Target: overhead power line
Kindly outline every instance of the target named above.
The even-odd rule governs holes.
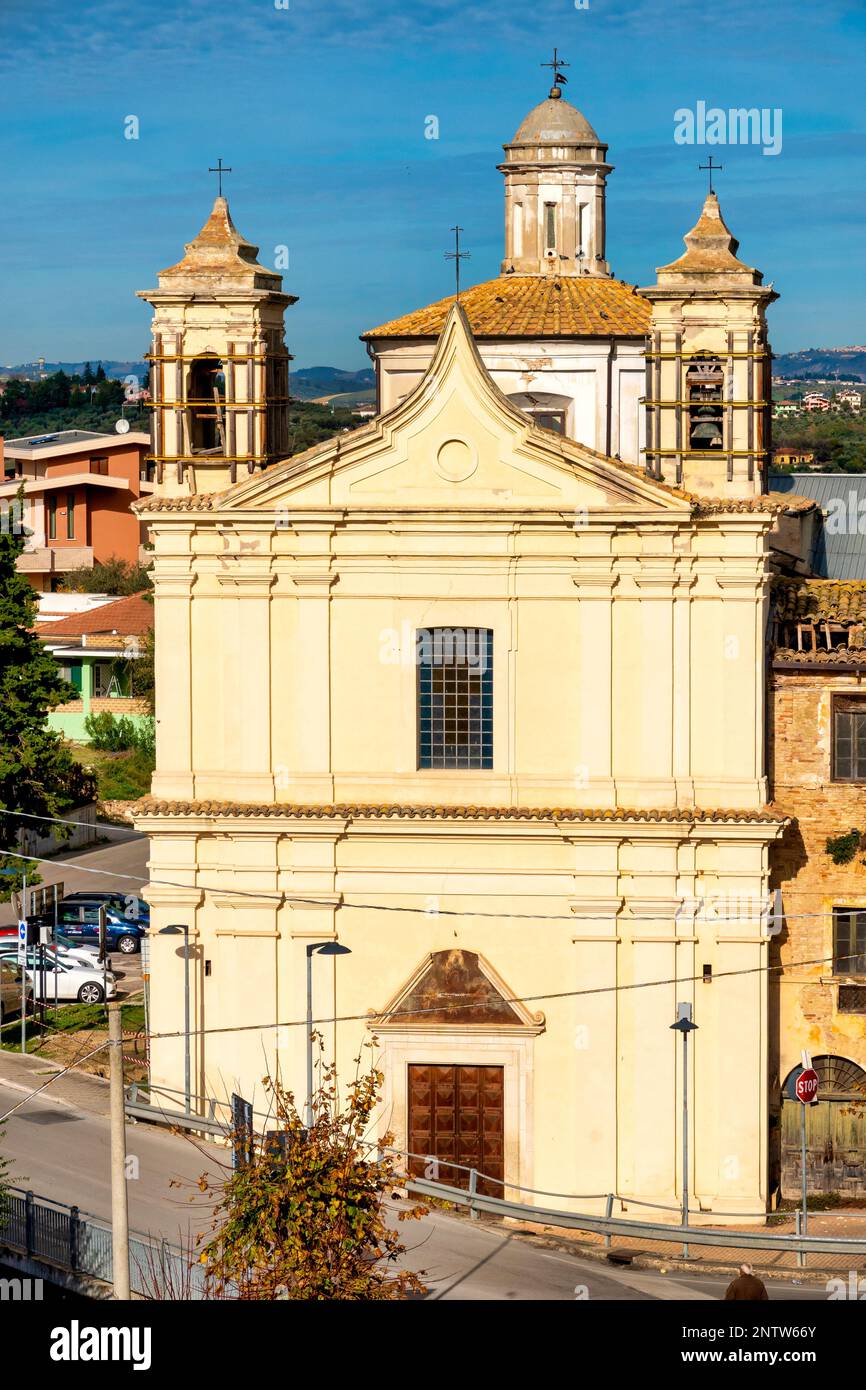
[[[263,890],[249,890],[185,883],[157,878],[142,880],[141,876],[113,870],[75,864],[71,866],[75,871],[128,881],[139,885],[143,883],[189,890],[197,889],[206,894],[245,898],[258,902],[287,903],[302,906],[322,907],[321,900],[284,892],[270,893]],[[574,914],[515,913],[468,908],[464,909],[436,908],[352,901],[343,901],[339,906],[359,910],[420,915],[429,917],[443,916],[489,918],[495,920],[555,921],[575,923]],[[689,920],[706,923],[740,922],[756,919],[769,919],[778,915],[788,920],[799,918],[821,918],[832,916],[832,912],[788,914],[762,909],[752,914],[702,916],[696,912]],[[48,857],[32,855],[0,847],[0,854],[24,861],[55,866],[55,861]],[[629,921],[658,921],[657,914],[649,915],[629,914]],[[726,896],[748,902],[754,898],[749,894],[731,894]],[[696,895],[687,901],[701,902],[700,896]],[[600,911],[599,917],[612,915]]]

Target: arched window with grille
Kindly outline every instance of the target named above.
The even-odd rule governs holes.
[[[817,1056],[812,1059],[812,1066],[818,1077],[817,1100],[855,1100],[866,1101],[866,1071],[856,1063],[844,1057],[830,1054]],[[782,1089],[783,1099],[796,1100],[795,1084],[804,1068],[800,1064],[788,1074]]]

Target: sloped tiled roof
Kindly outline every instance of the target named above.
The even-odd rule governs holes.
[[[618,280],[592,276],[546,276],[504,275],[461,292],[460,302],[476,338],[620,336],[644,338],[649,330],[651,306],[632,286]],[[361,339],[397,337],[437,337],[456,298],[451,296],[365,332]]]
[[[830,649],[820,649],[812,651],[804,651],[791,648],[776,648],[773,654],[773,666],[833,666],[862,669],[866,667],[866,648],[843,646]]]
[[[806,621],[863,622],[866,618],[866,581],[840,582],[822,579],[778,578],[773,580],[772,590],[776,617],[782,621]]]
[[[142,636],[154,626],[154,606],[142,595],[131,595],[81,613],[74,614],[56,621],[39,624],[37,631],[41,639],[52,641],[58,637],[80,637],[86,635],[118,634],[124,636]]]

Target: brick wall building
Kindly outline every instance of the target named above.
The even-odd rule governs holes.
[[[771,975],[771,1100],[774,1104],[774,1168],[785,1195],[797,1195],[800,1182],[800,1110],[792,1089],[804,1049],[810,1053],[821,1080],[819,1104],[807,1111],[809,1179],[811,1188],[866,1196],[866,635],[866,583],[835,583],[825,580],[776,580],[768,704],[769,767],[775,809],[792,819],[782,841],[771,848],[772,885],[781,889],[785,923],[773,942],[772,962],[781,968]],[[834,845],[835,860],[826,843],[850,837]]]

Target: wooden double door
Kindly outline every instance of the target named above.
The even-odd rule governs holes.
[[[433,1158],[438,1161],[438,1180],[449,1185],[469,1188],[469,1173],[464,1169],[475,1168],[479,1174],[477,1192],[497,1197],[504,1196],[504,1069],[500,1066],[438,1065],[410,1064],[408,1070],[408,1148],[417,1158],[410,1160],[411,1171],[422,1176]]]

